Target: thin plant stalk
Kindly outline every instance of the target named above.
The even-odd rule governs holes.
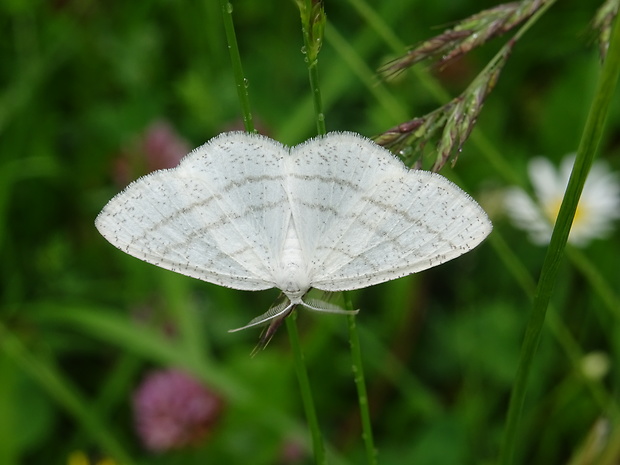
[[[596,91],[580,141],[575,162],[556,222],[542,268],[535,295],[533,306],[526,329],[519,362],[508,409],[507,420],[499,461],[499,465],[511,465],[514,461],[514,454],[517,443],[518,429],[527,388],[528,377],[531,372],[534,358],[538,345],[547,309],[569,234],[570,229],[584,184],[598,148],[614,90],[620,74],[620,27],[614,27],[608,55],[604,63]]]
[[[319,84],[318,63],[318,55],[323,38],[323,34],[325,27],[325,17],[321,2],[314,3],[310,0],[298,1],[301,17],[304,40],[304,51],[308,65],[309,79],[310,86],[313,97],[317,131],[319,135],[326,135],[326,128]],[[372,465],[377,465],[376,450],[374,444],[371,421],[362,362],[361,349],[355,315],[348,315],[349,337],[352,359],[352,364],[355,384],[357,389],[362,427],[362,435],[366,451],[368,463]],[[346,308],[352,309],[351,301],[345,292]]]
[[[300,343],[296,323],[296,311],[285,320],[292,350],[294,355],[295,367],[299,384],[302,401],[312,438],[315,461],[317,465],[323,465],[327,464],[322,434],[319,426],[308,376]],[[253,123],[247,88],[247,81],[243,72],[232,16],[233,6],[228,0],[220,0],[227,41],[233,68],[238,96],[241,106],[244,124],[246,132],[254,132]],[[310,75],[318,78],[318,74]],[[320,103],[320,93],[318,101]]]
[[[317,62],[322,36],[322,22],[325,18],[320,4],[315,10],[311,1],[297,1],[300,12],[304,42],[303,52],[306,56],[308,67],[311,91],[312,90],[318,134],[323,136],[326,132],[324,118],[322,111],[322,101],[319,87]],[[296,311],[286,319],[286,323],[292,350],[294,354],[296,370],[303,404],[309,428],[311,432],[315,462],[318,465],[322,465],[327,463],[323,439],[314,403],[304,358],[299,339],[296,322]],[[313,19],[320,21],[316,27],[312,27]],[[318,34],[318,40],[312,40],[312,34]]]
[[[244,74],[238,46],[232,17],[233,7],[232,3],[227,0],[220,0],[223,18],[223,22],[229,51],[231,59],[236,88],[241,108],[244,127],[247,132],[255,132],[252,115],[250,107],[248,89],[248,81]]]
[[[372,424],[366,387],[361,352],[361,347],[356,322],[356,315],[348,315],[349,339],[352,358],[352,366],[355,384],[357,389],[362,427],[362,435],[366,451],[367,459],[369,465],[377,465],[377,455],[374,443],[372,428]],[[346,296],[347,308],[351,307],[349,298]]]
[[[326,134],[326,127],[324,115],[322,111],[322,101],[321,97],[319,83],[318,68],[315,64],[308,67],[310,83],[312,89],[312,93],[314,100],[314,105],[316,116],[317,132],[320,136]]]
[[[305,364],[304,357],[301,347],[296,322],[296,311],[293,311],[291,315],[285,319],[292,351],[294,356],[296,373],[297,375],[303,405],[309,428],[311,432],[315,462],[318,465],[323,465],[327,464],[325,449],[316,411],[308,375]]]
[[[323,40],[323,35],[326,19],[323,7],[322,2],[314,2],[311,0],[298,0],[297,2],[300,12],[304,45],[302,50],[304,54],[308,69],[310,86],[313,98],[317,129],[318,135],[326,135],[326,130],[325,119],[323,111],[323,107],[319,83],[318,60],[318,56]]]

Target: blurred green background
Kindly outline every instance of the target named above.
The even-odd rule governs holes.
[[[218,1],[1,0],[0,128],[0,464],[76,464],[75,451],[84,453],[93,464],[108,456],[123,464],[186,464],[203,463],[304,464],[312,462],[286,331],[281,330],[264,352],[249,357],[260,331],[227,332],[266,310],[278,294],[275,290],[256,293],[233,291],[163,271],[117,251],[98,234],[92,222],[105,203],[127,183],[226,130],[243,128]],[[510,256],[535,280],[545,253],[507,222],[501,207],[501,190],[511,184],[484,157],[489,147],[500,154],[522,186],[527,186],[526,163],[533,155],[545,155],[555,162],[576,149],[600,67],[590,23],[598,4],[568,0],[555,5],[518,44],[482,112],[476,131],[488,144],[467,142],[454,169],[448,166],[441,173],[453,178],[486,208],[495,225],[493,238],[459,259],[421,274],[351,293],[356,308],[380,464],[483,464],[495,461],[531,298],[514,276]],[[568,464],[596,425],[617,408],[619,337],[619,232],[608,239],[595,241],[585,250],[571,252],[562,267],[525,407],[517,459],[528,464]],[[370,136],[440,106],[420,75],[437,81],[453,96],[460,93],[508,38],[496,39],[439,73],[426,63],[388,83],[378,84],[374,70],[409,46],[440,32],[452,23],[495,3],[474,1],[383,0],[365,3],[327,0],[325,5],[329,23],[319,65],[328,130],[351,130]],[[316,134],[298,11],[293,1],[234,1],[234,19],[255,122],[259,131],[287,144],[296,144]],[[334,463],[363,463],[364,459],[345,317],[300,312],[298,320],[320,421]],[[131,398],[147,371],[177,366],[192,374],[223,400],[222,411],[198,445],[160,453],[146,450],[134,428]],[[613,105],[600,156],[619,171],[620,104]],[[595,373],[583,369],[590,362],[601,368]]]

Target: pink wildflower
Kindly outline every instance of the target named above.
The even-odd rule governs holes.
[[[137,431],[145,447],[153,452],[163,452],[168,450],[182,448],[199,442],[204,439],[219,416],[222,406],[222,402],[220,398],[198,381],[186,373],[176,369],[154,371],[149,374],[135,392],[133,398],[134,417]]]

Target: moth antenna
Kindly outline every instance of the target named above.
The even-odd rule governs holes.
[[[268,311],[261,315],[253,319],[246,325],[242,327],[229,330],[228,332],[235,332],[249,328],[262,325],[283,315],[285,316],[289,314],[296,305],[291,302],[287,300],[271,307]]]
[[[359,311],[359,309],[352,310],[344,309],[339,306],[330,303],[323,300],[315,299],[309,299],[305,301],[302,301],[302,305],[310,310],[319,312],[336,314],[353,315],[357,314]]]

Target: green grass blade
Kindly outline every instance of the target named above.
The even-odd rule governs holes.
[[[542,268],[535,295],[533,307],[526,330],[519,363],[510,401],[505,432],[499,459],[500,465],[511,465],[514,461],[514,455],[518,440],[518,428],[527,388],[527,384],[543,326],[547,309],[569,234],[571,225],[587,175],[592,164],[600,142],[609,108],[620,72],[620,28],[615,27],[610,45],[608,57],[604,64],[597,88],[582,135],[575,162]]]

